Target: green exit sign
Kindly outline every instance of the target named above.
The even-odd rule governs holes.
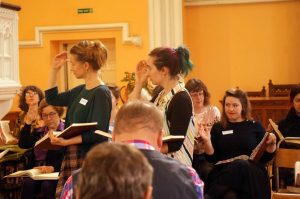
[[[78,15],[79,14],[82,14],[93,13],[93,8],[81,8],[77,10]]]

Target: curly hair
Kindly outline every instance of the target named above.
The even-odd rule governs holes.
[[[20,95],[19,102],[19,107],[22,111],[27,112],[29,108],[28,104],[26,102],[26,94],[28,91],[32,91],[37,93],[39,97],[39,102],[38,102],[39,104],[41,100],[44,99],[44,95],[43,91],[39,88],[33,85],[29,85],[22,88],[22,91]]]

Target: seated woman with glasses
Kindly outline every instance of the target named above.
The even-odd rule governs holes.
[[[210,133],[204,129],[200,123],[199,128],[199,134],[203,140],[206,156],[209,162],[215,163],[222,161],[224,163],[215,165],[213,169],[209,174],[205,184],[205,193],[211,198],[220,198],[271,199],[269,178],[264,164],[271,160],[276,149],[276,138],[274,134],[270,133],[266,139],[266,149],[258,163],[244,159],[231,159],[238,156],[251,154],[253,149],[257,146],[265,135],[265,131],[261,124],[252,120],[250,114],[250,104],[246,94],[242,91],[238,89],[231,89],[225,92],[222,102],[222,113],[221,122],[215,123],[212,128]],[[233,161],[224,161],[229,159]]]
[[[210,132],[212,125],[216,122],[220,121],[220,111],[216,106],[210,105],[210,94],[205,84],[199,79],[194,78],[187,81],[185,87],[188,91],[191,97],[193,103],[194,109],[194,120],[196,124],[201,124]],[[206,177],[212,166],[207,162],[204,153],[203,143],[201,139],[198,139],[199,135],[195,135],[195,141],[193,159],[193,167],[198,173],[205,182]]]
[[[40,103],[39,110],[40,115],[44,122],[45,126],[31,131],[33,119],[27,118],[25,120],[25,124],[21,130],[20,135],[19,143],[19,147],[28,149],[29,148],[33,148],[36,142],[42,137],[49,132],[58,131],[62,131],[64,128],[64,124],[61,119],[64,111],[63,107],[58,107],[50,105],[43,99]],[[39,169],[44,173],[56,172],[60,171],[61,164],[63,156],[63,150],[39,150],[33,149],[33,156],[31,164],[31,168],[33,167]],[[55,197],[55,193],[57,182],[57,180],[39,180],[35,181],[30,178],[23,178],[23,185],[21,194],[21,198],[34,198],[34,194],[41,192],[43,197],[44,198],[51,199]]]
[[[44,97],[44,95],[41,89],[33,85],[28,85],[30,86],[26,86],[23,88],[19,98],[19,107],[21,110],[21,112],[18,117],[16,121],[15,127],[13,133],[14,137],[19,138],[20,131],[23,127],[25,124],[25,120],[31,120],[32,122],[30,131],[32,132],[34,129],[43,126],[43,123],[38,113],[38,107],[40,102]]]

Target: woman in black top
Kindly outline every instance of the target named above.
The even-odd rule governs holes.
[[[237,88],[226,91],[222,104],[223,111],[222,113],[221,122],[214,124],[210,134],[204,130],[203,126],[199,126],[201,136],[204,142],[205,148],[204,146],[208,161],[215,163],[242,155],[250,155],[255,147],[259,144],[265,133],[265,131],[261,124],[251,120],[250,113],[250,106],[249,101],[245,93]],[[253,162],[243,159],[234,160],[223,164],[215,165],[209,175],[205,185],[205,193],[211,198],[233,198],[266,199],[270,198],[270,191],[269,178],[264,164],[273,158],[273,153],[276,149],[276,140],[275,135],[271,133],[267,138],[267,147],[265,152],[257,164]]]
[[[292,105],[285,119],[281,120],[278,124],[278,128],[284,137],[300,137],[300,86],[291,89],[290,96],[290,101]],[[279,171],[281,173],[279,174],[280,180],[280,188],[284,188],[288,185],[293,185],[294,183],[294,169],[282,168],[281,167]],[[298,148],[300,147],[293,144],[286,143],[283,143],[281,146],[285,148]]]
[[[183,163],[191,166],[192,164],[194,141],[194,129],[192,125],[193,108],[191,99],[184,85],[183,78],[192,69],[193,65],[190,60],[188,48],[180,47],[175,49],[166,47],[158,47],[151,51],[147,60],[143,60],[138,63],[136,71],[136,78],[134,90],[131,95],[131,99],[140,99],[142,87],[149,78],[153,84],[161,87],[162,89],[158,95],[151,100],[164,114],[164,136],[173,135],[182,135],[186,138],[182,141],[171,142],[163,144],[161,152],[167,154],[171,157],[176,159]]]
[[[292,104],[292,106],[289,111],[286,118],[278,123],[278,129],[280,130],[284,137],[300,137],[300,86],[291,89],[290,96],[290,100]]]
[[[31,126],[35,118],[26,117],[25,124],[20,132],[19,147],[28,149],[29,148],[33,148],[36,142],[37,141],[46,134],[51,131],[62,131],[64,128],[64,124],[60,118],[64,112],[63,108],[59,107],[52,106],[47,104],[45,100],[42,100],[40,103],[39,112],[45,124],[43,128],[35,129],[31,133]],[[40,150],[33,149],[33,159],[31,167],[39,169],[44,173],[59,172],[60,170],[63,154],[62,150],[50,150],[38,149]],[[26,199],[34,198],[35,193],[41,192],[44,198],[50,199],[54,198],[57,180],[41,180],[35,181],[30,178],[24,178],[21,196],[23,198],[28,198]]]

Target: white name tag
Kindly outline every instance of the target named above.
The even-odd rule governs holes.
[[[222,131],[223,136],[224,135],[233,134],[233,130],[229,130],[225,131]]]
[[[88,101],[89,100],[87,100],[83,98],[82,97],[79,103],[83,105],[86,105]]]

